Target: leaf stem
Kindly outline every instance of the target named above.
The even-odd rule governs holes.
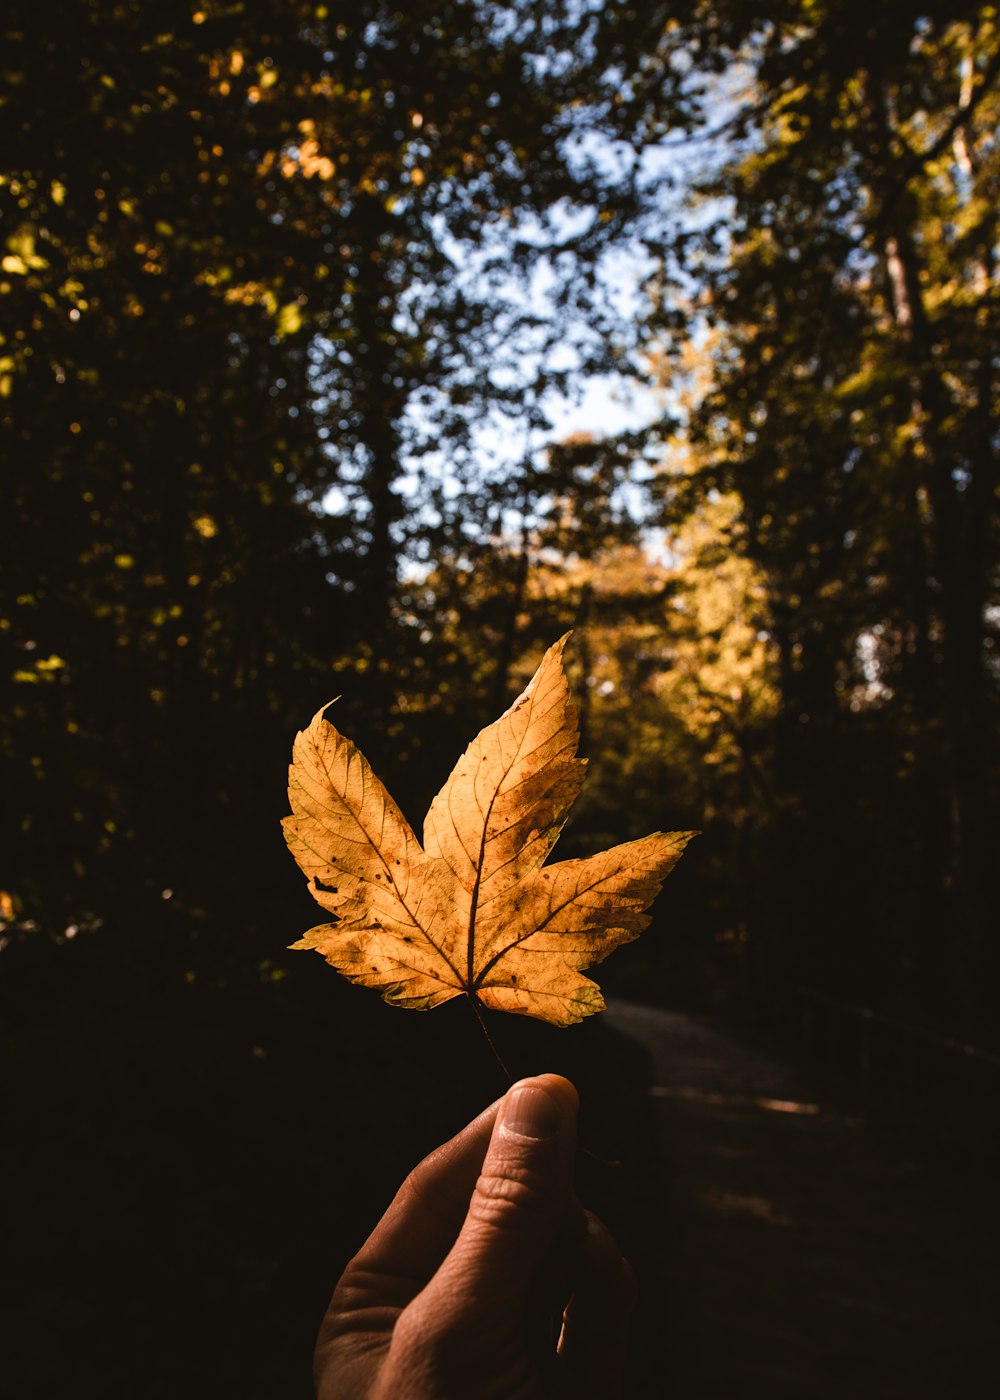
[[[475,994],[471,993],[468,998],[481,1030],[500,1068],[510,1083],[514,1084],[514,1076],[503,1058],[492,1037],[487,1026],[482,1007]],[[579,1142],[576,1149],[580,1155],[587,1158],[604,1169],[614,1169],[622,1167],[619,1160],[603,1158]]]
[[[481,1006],[476,995],[473,993],[469,995],[469,1000],[482,1032],[500,1068],[510,1083],[514,1083],[514,1076],[499,1051],[488,1029]]]

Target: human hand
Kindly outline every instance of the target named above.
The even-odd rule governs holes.
[[[627,1320],[635,1293],[633,1273],[603,1225],[580,1208],[572,1189],[578,1097],[571,1083],[557,1075],[544,1075],[520,1081],[449,1142],[435,1150],[410,1173],[378,1225],[339,1281],[320,1330],[315,1365],[318,1400],[591,1400],[611,1400],[621,1394]]]

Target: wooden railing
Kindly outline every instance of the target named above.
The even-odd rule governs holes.
[[[911,1121],[942,1128],[971,1142],[995,1145],[1000,1141],[1000,1057],[974,1045],[897,1019],[802,986],[791,988],[793,1026],[804,1073],[818,1088]]]

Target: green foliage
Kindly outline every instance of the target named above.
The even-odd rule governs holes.
[[[530,674],[544,639],[576,629],[583,740],[594,768],[577,833],[613,843],[653,824],[707,826],[688,884],[687,957],[711,966],[699,996],[729,959],[760,986],[797,977],[971,1023],[994,966],[986,885],[997,785],[997,200],[1000,49],[990,6],[861,2],[568,5],[519,0],[340,8],[302,3],[61,6],[58,42],[51,13],[18,1],[10,11],[0,123],[0,409],[6,537],[0,564],[0,748],[5,796],[0,918],[57,932],[124,910],[180,914],[188,934],[226,914],[240,932],[264,925],[262,888],[283,908],[287,871],[266,835],[281,804],[285,737],[306,706],[344,694],[342,718],[411,814],[423,809],[462,724],[486,723]],[[669,406],[654,435],[572,439],[540,453],[547,395],[593,371],[634,370],[641,341]],[[613,254],[643,248],[658,269],[647,310],[622,311]],[[636,155],[683,140],[688,167],[704,162],[690,214],[670,215],[671,188],[686,172]],[[493,468],[478,436],[485,422],[526,444],[516,467]]]
[[[171,6],[82,2],[50,12],[23,2],[8,6],[2,105],[0,419],[6,461],[4,519],[17,521],[3,556],[0,650],[6,833],[0,885],[49,928],[108,908],[113,894],[182,888],[199,910],[225,896],[207,888],[210,847],[232,873],[229,897],[249,898],[239,872],[263,838],[280,784],[282,737],[306,690],[325,699],[345,667],[368,719],[390,730],[394,679],[409,676],[433,693],[446,683],[426,669],[400,614],[399,561],[438,556],[495,527],[509,492],[472,469],[471,429],[488,404],[531,413],[555,375],[536,313],[516,289],[555,241],[562,243],[555,287],[569,323],[589,324],[576,363],[606,363],[608,312],[595,267],[629,214],[628,180],[574,157],[573,137],[615,119],[623,133],[633,118],[613,106],[614,14],[602,48],[573,54],[574,17],[544,5],[468,3],[391,8],[372,0],[352,12],[304,3]],[[422,461],[428,444],[452,463],[448,489]],[[569,240],[558,231],[571,218],[590,226]]]

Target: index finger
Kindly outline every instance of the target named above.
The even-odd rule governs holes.
[[[371,1270],[425,1282],[440,1264],[452,1246],[464,1221],[502,1099],[498,1099],[451,1139],[432,1151],[410,1172],[365,1244],[348,1266],[348,1273],[353,1269]]]

